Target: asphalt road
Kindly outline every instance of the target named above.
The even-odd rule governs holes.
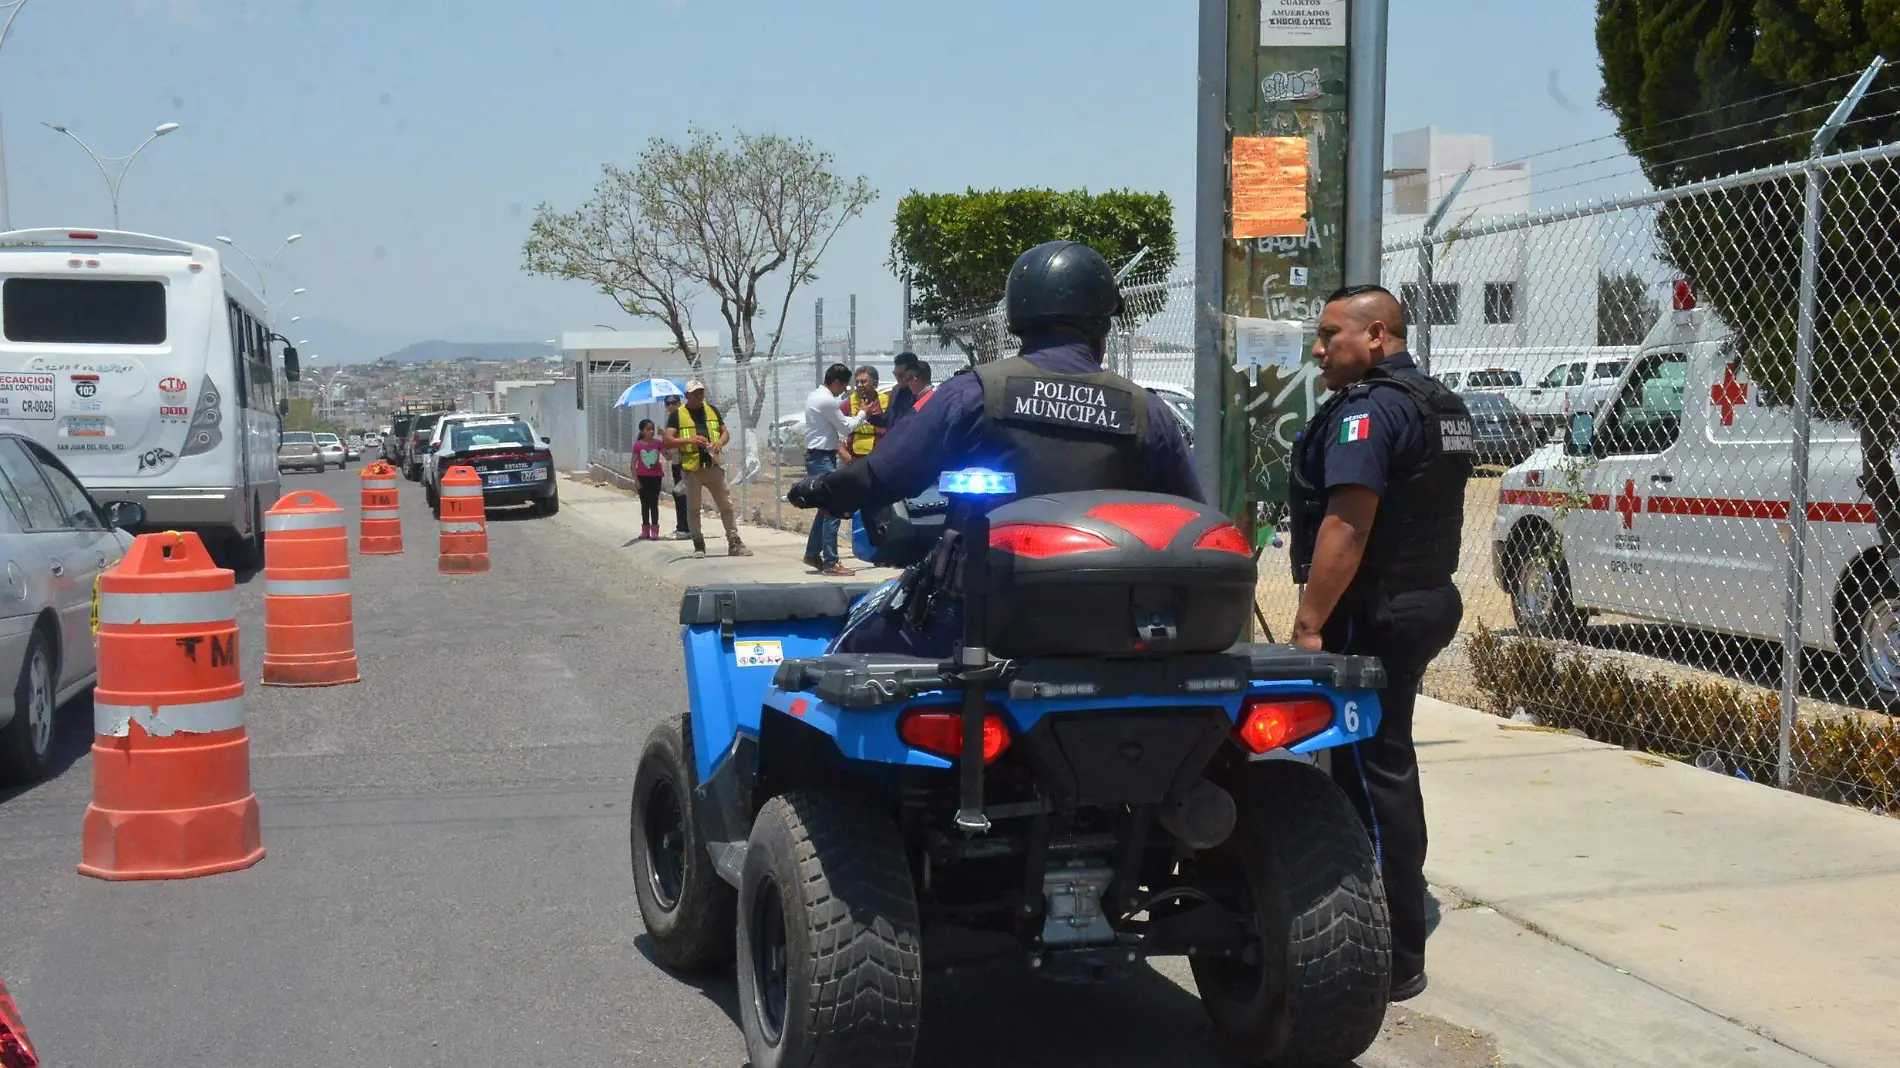
[[[436,574],[434,529],[418,486],[402,482],[406,553],[354,559],[353,586],[360,684],[317,689],[261,687],[262,580],[240,574],[239,609],[253,775],[268,856],[251,870],[180,882],[106,883],[77,875],[80,817],[89,798],[90,702],[64,708],[60,773],[34,788],[0,794],[0,968],[49,1067],[174,1064],[221,1068],[712,1065],[733,1068],[746,1062],[730,981],[699,988],[672,977],[646,959],[628,868],[627,798],[638,748],[655,721],[679,713],[684,692],[674,619],[678,593],[553,519],[495,513],[488,530],[494,571],[477,577]],[[1117,986],[1077,988],[1006,976],[932,981],[920,1065],[1193,1066],[1222,1064],[1193,995],[1163,974],[1148,972]],[[1457,1031],[1395,1011],[1379,1064],[1484,1064],[1485,1058],[1443,1060]],[[286,488],[328,492],[356,521],[359,467],[341,473],[286,476]]]

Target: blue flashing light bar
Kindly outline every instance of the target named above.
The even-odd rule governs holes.
[[[1016,480],[1014,474],[983,468],[970,468],[954,471],[945,471],[939,476],[938,491],[945,495],[1007,495],[1016,493]]]

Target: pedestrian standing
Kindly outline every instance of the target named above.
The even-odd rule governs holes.
[[[673,540],[688,540],[693,536],[691,524],[688,517],[686,484],[683,465],[679,457],[679,448],[676,442],[668,441],[663,434],[661,440],[662,445],[672,456],[670,471],[672,479],[670,494],[673,500],[676,520]],[[681,404],[681,397],[669,395],[664,402],[667,415],[666,425],[677,425],[677,412]]]
[[[686,383],[684,403],[669,415],[665,433],[667,441],[678,449],[687,491],[686,509],[696,558],[704,558],[706,551],[701,526],[702,497],[710,493],[723,525],[730,557],[749,556],[753,554],[740,538],[721,457],[722,450],[731,439],[721,411],[705,400],[706,386],[700,379]]]
[[[805,468],[808,477],[835,471],[841,462],[849,462],[850,455],[844,444],[867,416],[861,414],[849,417],[841,410],[838,399],[852,379],[851,369],[841,363],[835,363],[826,370],[823,382],[809,394],[805,402],[804,425],[806,439]],[[848,577],[856,572],[840,564],[837,548],[839,518],[819,511],[814,515],[803,562],[819,574]]]
[[[1463,606],[1453,579],[1459,561],[1466,485],[1474,460],[1470,414],[1457,394],[1420,372],[1405,348],[1407,331],[1403,306],[1378,285],[1338,290],[1325,303],[1313,351],[1331,395],[1297,438],[1292,453],[1290,508],[1293,580],[1303,587],[1291,634],[1295,644],[1306,649],[1376,656],[1384,663],[1388,684],[1378,692],[1383,713],[1375,735],[1334,755],[1331,772],[1366,824],[1383,875],[1392,934],[1392,1001],[1408,1000],[1426,988],[1426,824],[1412,729],[1417,690],[1430,661],[1456,637]]]
[[[871,419],[882,415],[891,409],[891,393],[878,390],[879,375],[875,368],[867,365],[858,369],[855,378],[855,388],[840,406],[845,417],[857,419],[858,423],[847,438],[848,451],[846,463],[868,456],[886,431]]]
[[[660,509],[659,504],[665,473],[664,452],[655,423],[650,419],[642,419],[638,426],[638,437],[633,447],[632,466],[637,481],[641,512],[641,540],[658,540],[660,535]]]

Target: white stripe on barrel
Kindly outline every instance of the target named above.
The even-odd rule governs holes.
[[[136,722],[150,735],[163,738],[178,733],[199,734],[238,728],[244,725],[243,697],[235,697],[211,702],[164,705],[118,705],[95,703],[95,733],[100,736],[128,737],[131,722]]]
[[[227,589],[200,592],[132,593],[101,591],[99,603],[99,621],[102,625],[227,623],[235,620],[234,591]]]
[[[265,595],[270,596],[309,597],[316,596],[331,596],[350,593],[349,579],[312,580],[292,579],[274,579],[267,576],[265,582]]]
[[[479,522],[445,521],[441,522],[441,533],[470,533],[481,532],[484,528],[484,524]]]
[[[275,531],[341,529],[344,525],[341,509],[334,511],[265,515],[265,528],[267,532]]]
[[[396,515],[400,513],[400,507],[366,507],[359,509],[365,518],[376,517],[380,517],[384,515]]]
[[[482,495],[483,489],[479,486],[442,486],[439,491],[439,495],[445,497],[469,497]]]

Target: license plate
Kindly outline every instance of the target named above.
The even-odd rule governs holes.
[[[510,481],[510,476],[506,473],[494,473],[486,476],[486,484],[491,486],[500,485],[507,485]]]
[[[522,473],[522,479],[525,481],[545,481],[548,477],[548,470],[545,468],[535,468]]]

